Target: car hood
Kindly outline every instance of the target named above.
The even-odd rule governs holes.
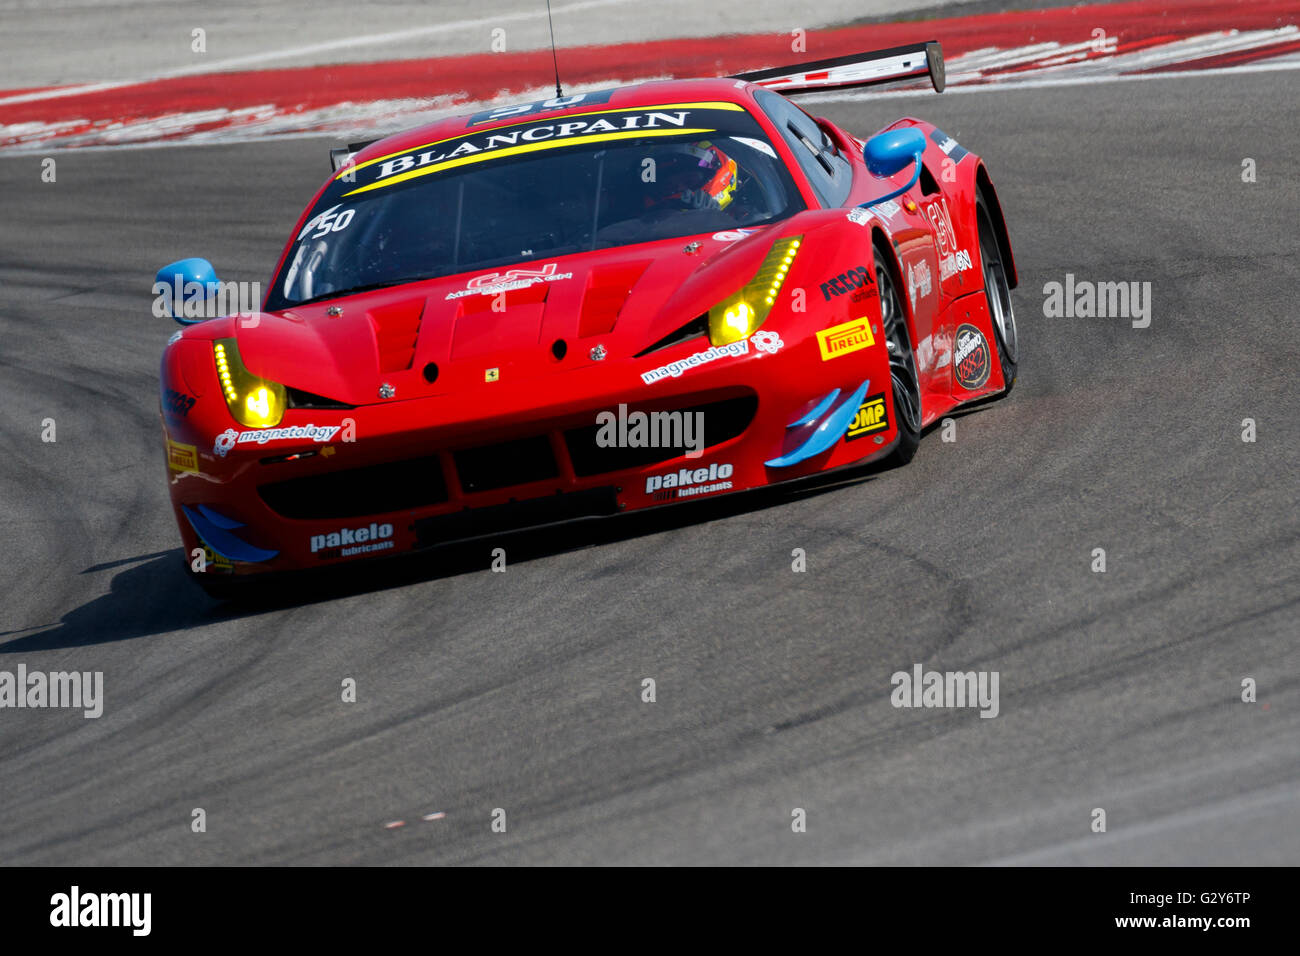
[[[268,313],[238,316],[232,323],[244,364],[256,375],[353,406],[377,402],[382,384],[392,384],[399,398],[443,393],[485,382],[534,378],[591,365],[599,345],[605,360],[632,357],[672,333],[739,288],[754,275],[775,238],[798,230],[796,221],[740,232],[707,234],[531,262],[403,285]]]

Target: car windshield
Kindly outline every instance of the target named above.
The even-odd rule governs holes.
[[[272,310],[365,289],[604,248],[766,224],[788,217],[806,207],[791,177],[757,122],[740,106],[728,103],[676,103],[669,106],[604,111],[522,122],[484,132],[474,131],[340,170],[297,235],[268,298]]]

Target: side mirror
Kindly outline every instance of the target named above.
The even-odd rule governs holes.
[[[155,297],[155,314],[169,314],[181,325],[197,324],[207,318],[205,306],[208,300],[218,292],[220,284],[212,264],[204,258],[188,258],[169,264],[158,271],[152,291]]]
[[[925,135],[914,127],[904,127],[875,135],[865,143],[863,153],[869,172],[878,177],[891,177],[902,171],[911,163],[915,163],[915,170],[909,182],[903,187],[861,205],[866,206],[875,205],[901,195],[912,187],[919,178],[922,158],[926,145]]]

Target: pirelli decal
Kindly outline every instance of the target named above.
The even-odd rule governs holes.
[[[198,463],[196,446],[184,444],[173,441],[169,438],[166,442],[167,449],[168,465],[170,471],[178,473],[199,473]]]
[[[873,345],[874,341],[869,319],[864,317],[834,326],[816,333],[822,360],[827,361]]]
[[[478,132],[469,132],[423,145],[401,153],[376,158],[357,165],[344,165],[334,178],[361,184],[344,194],[345,198],[431,174],[454,169],[495,158],[502,158],[557,148],[655,136],[704,135],[715,132],[720,113],[743,111],[741,105],[724,102],[699,102],[588,112],[544,120],[534,119]]]

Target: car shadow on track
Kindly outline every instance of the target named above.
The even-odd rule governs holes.
[[[758,489],[716,499],[685,502],[675,507],[514,531],[433,548],[422,552],[371,562],[338,565],[281,578],[230,602],[209,598],[185,573],[181,548],[102,563],[80,573],[131,565],[113,577],[109,592],[70,611],[52,628],[0,632],[0,655],[82,647],[196,628],[284,609],[487,570],[494,547],[505,547],[512,565],[580,549],[594,547],[766,509],[867,482],[895,466],[882,462],[809,477],[786,485]]]

